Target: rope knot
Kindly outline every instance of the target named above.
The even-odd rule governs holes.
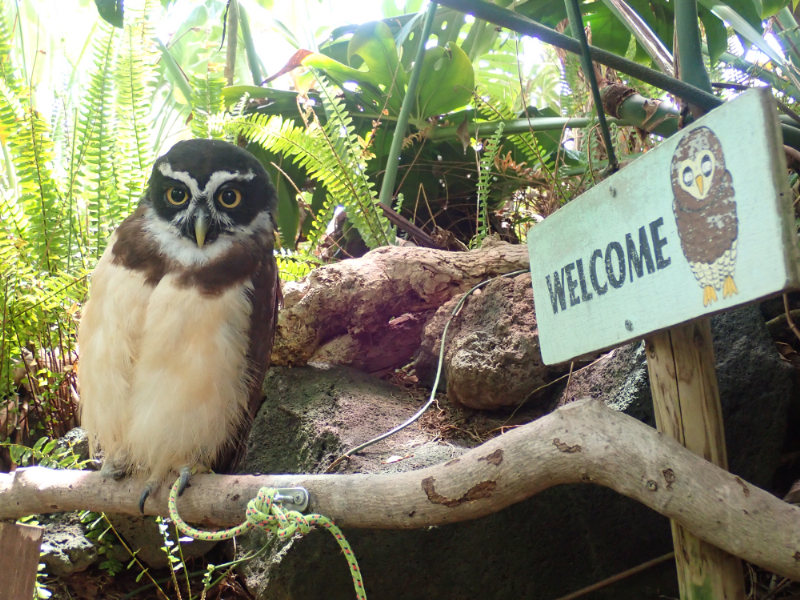
[[[316,525],[326,528],[335,538],[341,547],[350,568],[356,593],[358,600],[366,600],[362,577],[354,553],[341,531],[332,520],[318,514],[304,515],[297,511],[285,511],[279,502],[275,501],[277,489],[262,487],[256,496],[247,503],[245,522],[236,527],[219,531],[203,531],[191,527],[179,516],[177,508],[178,491],[180,480],[177,480],[171,490],[168,504],[170,517],[175,523],[181,533],[193,538],[208,541],[220,541],[230,539],[251,529],[258,528],[271,531],[281,539],[289,539],[297,530],[304,536]]]

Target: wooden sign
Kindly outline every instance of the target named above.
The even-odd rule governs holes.
[[[543,359],[546,364],[564,362],[579,356],[613,347],[690,320],[719,312],[797,287],[800,280],[797,243],[780,128],[773,97],[767,89],[754,89],[708,114],[619,172],[599,184],[530,230],[528,241],[536,314]]]

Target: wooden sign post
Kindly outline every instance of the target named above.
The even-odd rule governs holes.
[[[799,287],[800,264],[780,129],[774,100],[767,89],[755,89],[716,109],[531,229],[528,236],[532,278],[542,356],[546,364],[563,362],[646,337],[646,353],[658,429],[718,466],[728,468],[709,320],[710,315]],[[682,599],[745,599],[741,561],[703,542],[673,522],[672,526]],[[680,485],[680,474],[666,471],[663,486]]]
[[[12,523],[0,523],[0,597],[4,600],[29,600],[33,597],[39,561],[41,545],[44,531],[42,527],[16,524]]]

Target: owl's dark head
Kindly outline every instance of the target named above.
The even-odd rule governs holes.
[[[160,239],[169,241],[174,254],[197,255],[195,263],[205,255],[217,254],[225,245],[225,240],[250,235],[259,230],[273,233],[273,217],[277,202],[276,192],[265,169],[257,159],[245,150],[227,142],[216,140],[197,139],[179,142],[155,162],[144,200],[155,213],[150,220],[149,227]]]

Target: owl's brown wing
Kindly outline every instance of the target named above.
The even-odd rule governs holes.
[[[278,308],[282,301],[277,264],[270,248],[251,278],[253,288],[250,294],[252,310],[250,321],[249,342],[247,356],[249,368],[248,375],[248,401],[247,412],[238,429],[216,462],[214,470],[219,473],[233,472],[246,456],[247,442],[253,421],[264,399],[262,387],[264,378],[269,365],[277,322]]]
[[[690,263],[712,264],[723,256],[731,247],[738,234],[738,224],[735,197],[730,174],[726,169],[714,184],[714,188],[704,203],[695,208],[698,204],[696,200],[680,188],[673,188],[674,194],[673,208],[680,240],[684,255]]]

